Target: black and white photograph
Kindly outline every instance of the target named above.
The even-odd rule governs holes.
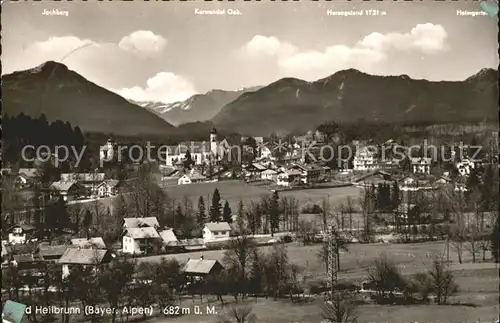
[[[2,323],[142,322],[219,323],[499,323],[499,201],[499,31],[498,0],[421,1],[92,1],[1,1],[1,75]]]

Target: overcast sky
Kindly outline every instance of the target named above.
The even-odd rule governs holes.
[[[280,78],[292,76],[310,81],[327,76],[343,69],[356,68],[367,73],[383,75],[406,74],[412,77],[433,80],[462,80],[486,67],[498,68],[497,18],[485,16],[469,17],[457,16],[456,9],[480,11],[478,2],[452,2],[438,3],[432,2],[310,2],[241,3],[167,2],[32,2],[4,3],[2,13],[2,74],[34,67],[48,60],[60,61],[89,80],[132,99],[170,102],[186,98],[195,93],[203,93],[215,88],[228,90],[257,85],[266,85]],[[386,12],[385,17],[353,16],[349,17],[327,16],[327,9],[338,11],[343,10],[378,9]],[[195,9],[238,9],[242,15],[195,15]],[[43,10],[69,11],[67,16],[43,16]]]

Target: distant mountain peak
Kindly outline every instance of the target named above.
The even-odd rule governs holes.
[[[498,74],[498,70],[497,70],[490,68],[483,68],[475,74],[466,79],[470,81],[471,80],[485,78],[492,77],[497,78]]]
[[[56,70],[68,70],[67,66],[61,63],[53,61],[47,61],[33,68],[28,70],[29,72],[33,74],[44,73],[48,73],[52,72]]]

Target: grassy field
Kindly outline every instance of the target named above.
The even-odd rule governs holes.
[[[457,264],[457,254],[450,247],[450,258],[453,262],[450,268],[454,271],[456,280],[460,288],[460,292],[449,300],[453,305],[440,306],[434,305],[395,306],[375,305],[362,305],[358,310],[359,322],[386,322],[390,323],[411,322],[492,322],[498,315],[498,268],[493,263],[470,263],[470,255],[464,254],[465,264]],[[366,279],[368,268],[379,255],[384,254],[397,263],[404,275],[407,276],[428,269],[435,255],[443,255],[445,250],[445,242],[430,242],[414,244],[351,244],[350,251],[341,255],[341,269],[338,280],[359,283]],[[321,300],[306,304],[298,304],[285,300],[257,299],[249,302],[258,318],[258,322],[321,322],[320,308]],[[315,280],[319,278],[326,278],[324,265],[318,259],[317,255],[320,245],[304,246],[294,243],[287,246],[289,256],[292,261],[303,268],[305,280]],[[182,262],[190,258],[199,258],[202,254],[205,259],[215,259],[222,260],[224,251],[207,251],[165,256],[167,258],[175,258]],[[214,314],[201,315],[192,314],[167,321],[182,322],[216,322],[220,318]],[[190,301],[184,302],[182,306],[206,305]],[[221,304],[212,299],[212,304],[222,312]],[[142,258],[142,261],[158,261],[159,257]],[[168,322],[163,318],[157,318],[156,322]],[[265,250],[271,247],[261,247]],[[229,297],[226,301],[233,301]]]
[[[186,185],[179,185],[167,187],[164,189],[167,194],[175,199],[180,200],[185,196],[189,196],[196,205],[199,196],[203,196],[205,200],[205,204],[209,204],[212,195],[215,188],[219,190],[222,199],[229,201],[232,210],[236,212],[238,200],[242,200],[245,204],[253,200],[259,200],[262,195],[272,194],[265,186],[260,186],[249,184],[239,181],[221,181],[223,182],[201,183],[197,183]],[[300,190],[280,192],[279,196],[292,196],[298,199],[301,205],[307,202],[320,202],[323,198],[327,198],[331,205],[337,205],[348,197],[357,198],[359,195],[359,188],[353,187],[341,187],[343,188],[316,189]]]

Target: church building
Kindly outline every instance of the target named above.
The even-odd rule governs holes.
[[[200,142],[199,141],[185,142],[172,146],[167,146],[166,152],[162,150],[162,153],[167,155],[164,158],[166,166],[173,166],[186,160],[188,151],[194,164],[197,165],[205,164],[211,162],[220,161],[224,156],[226,151],[227,145],[226,141],[219,142],[217,138],[217,132],[215,128],[210,131],[209,142],[204,141]]]

